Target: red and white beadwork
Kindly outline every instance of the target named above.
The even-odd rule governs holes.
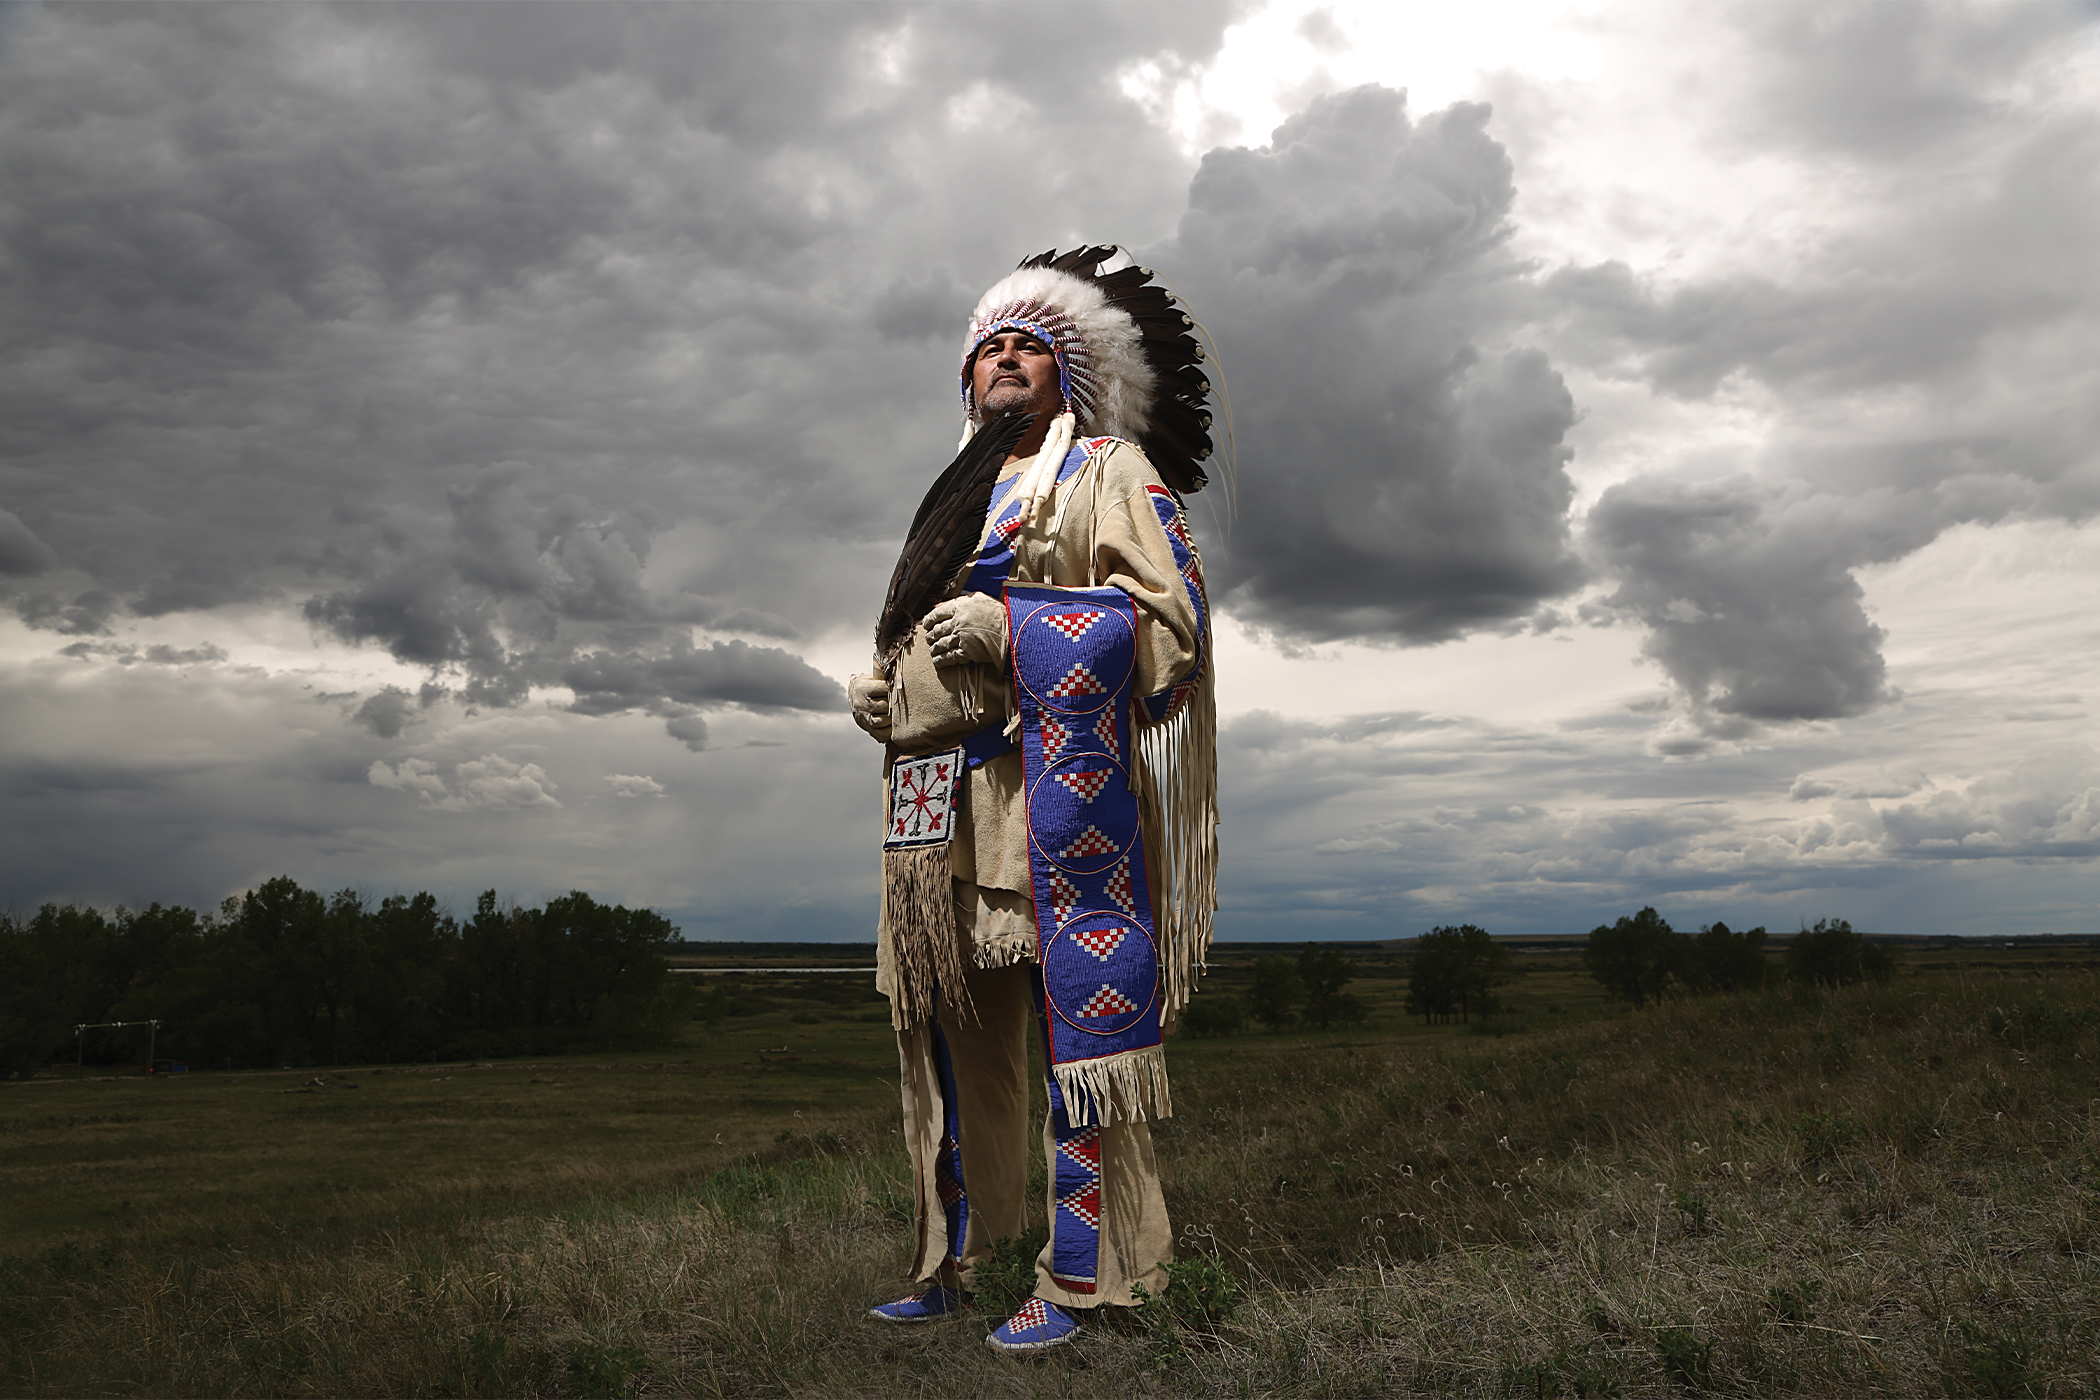
[[[1050,698],[1063,699],[1104,694],[1108,693],[1108,688],[1084,664],[1074,664],[1060,680],[1047,693]]]
[[[1090,857],[1114,854],[1122,849],[1097,827],[1091,824],[1079,836],[1058,853],[1066,859],[1082,859]]]
[[[1054,780],[1085,802],[1090,803],[1097,797],[1108,782],[1111,775],[1108,770],[1098,770],[1090,772],[1059,772],[1052,775]]]
[[[1060,922],[1070,917],[1081,897],[1081,892],[1077,886],[1058,872],[1052,871],[1049,878],[1054,916]]]
[[[1133,885],[1130,860],[1126,860],[1118,865],[1105,884],[1105,890],[1127,913],[1135,917],[1138,913]]]
[[[1082,637],[1106,613],[1100,610],[1085,611],[1047,615],[1045,622],[1075,641]]]
[[[1072,935],[1075,942],[1101,961],[1105,961],[1126,938],[1126,930],[1119,926],[1080,930]]]
[[[1078,1016],[1084,1019],[1123,1015],[1140,1010],[1139,1004],[1105,982],[1079,1009]]]

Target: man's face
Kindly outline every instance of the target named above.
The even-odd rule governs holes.
[[[1057,363],[1048,346],[1026,331],[1006,330],[988,337],[978,348],[972,359],[972,388],[980,416],[1022,412],[1033,414],[1056,411],[1063,402]]]

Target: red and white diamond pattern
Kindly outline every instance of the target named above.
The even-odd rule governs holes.
[[[1174,540],[1191,553],[1195,552],[1195,545],[1187,525],[1185,513],[1177,509],[1173,515],[1165,524],[1166,531]]]
[[[1071,1136],[1058,1142],[1058,1151],[1085,1171],[1098,1176],[1100,1151],[1099,1140],[1100,1130],[1098,1125],[1087,1125],[1074,1130]]]
[[[1044,716],[1041,723],[1041,729],[1044,758],[1046,762],[1054,760],[1071,739],[1071,729],[1062,722],[1050,716]]]
[[[1106,883],[1106,891],[1131,917],[1136,917],[1137,911],[1131,873],[1131,863],[1127,858],[1116,869]]]
[[[1119,926],[1082,930],[1073,935],[1076,942],[1099,960],[1104,962],[1126,938],[1126,930]]]
[[[1047,692],[1051,698],[1061,699],[1109,693],[1107,687],[1082,664],[1074,664],[1066,674]]]
[[[1031,1298],[1020,1309],[1006,1326],[1011,1332],[1020,1333],[1046,1325],[1048,1321],[1047,1311],[1044,1301],[1039,1298]]]
[[[1116,732],[1115,717],[1112,713],[1104,712],[1095,724],[1094,730],[1096,737],[1111,756],[1120,762],[1121,756],[1120,744]]]
[[[1098,1181],[1059,1198],[1058,1204],[1094,1229],[1099,1229],[1100,1201],[1100,1189]]]
[[[1110,774],[1106,769],[1090,772],[1061,772],[1053,775],[1053,779],[1089,804],[1095,799],[1107,784]]]
[[[1091,823],[1079,837],[1058,853],[1069,859],[1113,854],[1121,849],[1095,826]]]
[[[1100,610],[1054,614],[1045,619],[1047,623],[1075,641],[1084,635],[1106,613]]]
[[[1105,982],[1098,991],[1092,995],[1078,1011],[1080,1019],[1121,1015],[1140,1010],[1138,1004]]]
[[[1058,873],[1053,871],[1049,880],[1053,914],[1060,923],[1071,916],[1079,901],[1081,893],[1078,887]]]

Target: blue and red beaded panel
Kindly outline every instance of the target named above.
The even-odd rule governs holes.
[[[1006,591],[1020,725],[1039,952],[1051,1063],[1067,1065],[1160,1044],[1159,979],[1137,799],[1128,772],[1130,704],[1136,661],[1136,606],[1120,589],[1009,585]]]

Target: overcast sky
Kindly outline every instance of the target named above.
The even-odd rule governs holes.
[[[1207,5],[286,5],[10,6],[0,20],[0,905],[212,903],[280,873],[317,888],[539,899],[571,889],[664,911],[695,937],[872,938],[880,755],[843,713],[904,523],[954,446],[961,323],[978,292],[1027,254],[1081,241],[1120,242],[1168,278],[1213,334],[1233,401],[1237,473],[1195,501],[1219,614],[1224,937],[1392,937],[1465,921],[1499,932],[1578,932],[1651,903],[1681,928],[1843,918],[1875,931],[1977,933],[2100,930],[2100,9],[2070,4]]]

